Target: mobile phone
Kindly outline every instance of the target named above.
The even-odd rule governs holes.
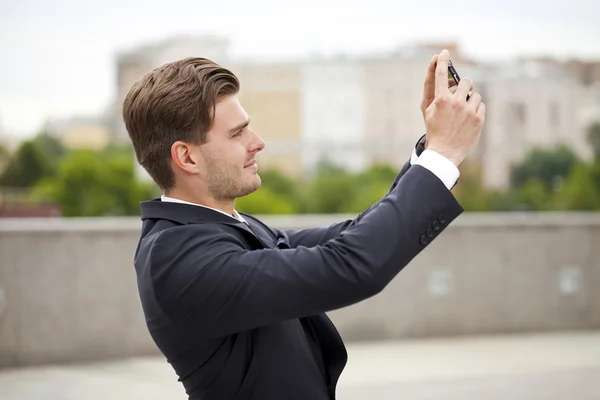
[[[448,62],[448,79],[453,79],[456,83],[458,85],[461,79],[453,65],[452,61],[450,59]],[[467,95],[466,101],[467,99],[467,102],[470,98],[470,95]]]
[[[456,71],[451,60],[449,60],[448,63],[448,79],[453,79],[456,83],[458,85],[460,81],[460,77]]]

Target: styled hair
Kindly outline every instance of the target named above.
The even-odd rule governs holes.
[[[238,78],[229,70],[206,58],[190,57],[162,65],[148,73],[132,85],[123,102],[123,118],[138,161],[163,191],[169,191],[175,184],[175,177],[170,165],[172,144],[177,141],[198,144],[206,143],[207,134],[213,123],[216,104],[222,97],[237,94],[240,86]]]

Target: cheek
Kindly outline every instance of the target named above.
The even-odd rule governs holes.
[[[231,140],[218,146],[214,146],[210,149],[211,153],[206,159],[216,167],[219,169],[225,169],[242,171],[249,158],[248,152],[244,142],[242,141]]]
[[[234,151],[232,151],[232,159],[235,159],[238,164],[243,168],[243,167],[249,160],[249,153],[247,147],[244,142],[239,142]]]
[[[223,148],[218,157],[214,157],[215,168],[231,176],[238,176],[242,174],[247,160],[246,153],[239,144],[235,146],[227,146],[227,148]]]

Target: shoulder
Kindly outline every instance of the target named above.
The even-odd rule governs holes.
[[[234,239],[242,235],[235,226],[217,223],[198,224],[178,225],[157,232],[151,237],[146,238],[150,241],[161,244],[175,245],[177,247],[184,246],[186,242],[197,245],[205,242],[212,241],[217,238],[222,239]]]
[[[206,260],[212,257],[211,251],[221,251],[225,249],[238,250],[246,248],[243,235],[236,227],[218,223],[174,225],[141,238],[136,263],[143,263],[147,265],[171,265],[175,262],[180,263],[191,258],[198,262],[198,255],[202,254],[201,259]]]
[[[160,288],[180,289],[184,287],[215,260],[223,256],[246,250],[247,248],[240,234],[236,232],[236,227],[212,223],[206,224],[177,225],[153,233],[143,238],[140,242],[139,250],[135,258],[135,266],[138,274],[144,276],[146,284],[154,286],[156,291],[160,292]]]

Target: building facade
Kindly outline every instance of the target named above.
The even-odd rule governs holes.
[[[549,149],[561,144],[565,145],[573,149],[577,155],[584,159],[589,159],[591,152],[586,140],[585,128],[578,116],[582,109],[585,90],[581,83],[560,69],[534,62],[528,62],[511,65],[496,66],[483,71],[484,78],[481,84],[485,93],[484,97],[487,107],[486,127],[480,152],[484,186],[491,188],[507,188],[510,182],[510,167],[523,159],[527,152],[535,148]]]
[[[261,169],[275,169],[292,176],[299,176],[302,172],[301,135],[302,122],[301,117],[302,102],[301,91],[301,68],[299,63],[291,62],[274,63],[238,62],[228,66],[240,81],[240,88],[239,99],[252,121],[251,126],[265,141],[266,147],[257,157]]]
[[[217,38],[188,38],[168,41],[121,54],[117,60],[117,105],[114,112],[115,135],[122,143],[129,140],[122,122],[122,102],[131,84],[148,71],[163,63],[190,56],[208,57],[229,68],[239,77],[241,84],[240,101],[252,119],[252,126],[265,140],[266,148],[258,157],[261,168],[274,168],[293,176],[311,175],[320,162],[328,162],[353,171],[361,170],[375,163],[384,163],[399,167],[409,158],[416,140],[426,131],[420,107],[427,65],[435,51],[453,46],[429,44],[401,48],[386,54],[355,57],[312,58],[296,61],[235,60],[228,54],[228,41]],[[583,159],[590,157],[591,151],[586,141],[585,129],[600,113],[600,99],[593,85],[589,88],[562,65],[539,60],[521,60],[517,62],[488,65],[478,64],[464,57],[456,46],[452,57],[460,76],[471,78],[487,106],[487,120],[481,140],[468,158],[481,167],[484,186],[491,188],[505,188],[509,185],[510,167],[535,147],[549,148],[562,143],[570,147]]]
[[[365,72],[363,66],[351,59],[338,58],[327,60],[314,60],[302,66],[301,147],[304,171],[310,174],[322,162],[333,164],[352,171],[361,170],[367,166],[367,158],[363,145],[366,129],[366,105]]]

